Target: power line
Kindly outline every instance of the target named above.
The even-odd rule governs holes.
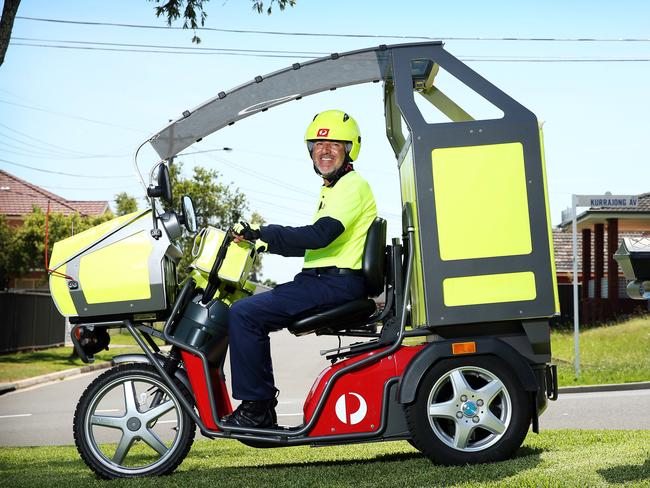
[[[518,41],[541,42],[650,42],[650,38],[587,38],[583,37],[567,38],[543,37],[447,37],[441,36],[437,37],[425,36],[401,35],[355,34],[349,34],[302,32],[270,31],[238,29],[230,29],[206,27],[197,27],[196,31],[210,31],[230,33],[274,35],[289,36],[322,37],[363,38],[384,38],[395,39],[428,40],[473,41]],[[169,30],[182,30],[183,27],[134,24],[101,22],[65,20],[61,19],[41,18],[22,16],[16,16],[16,19],[22,20],[79,25],[148,29]]]
[[[55,171],[43,169],[14,162],[3,159],[0,159],[0,162],[37,171],[47,173],[73,177],[86,178],[112,179],[115,178],[134,178],[134,175],[118,175],[114,176],[100,175],[88,175],[69,173]]]
[[[571,63],[580,62],[646,62],[650,61],[650,58],[523,58],[519,59],[503,58],[491,58],[469,57],[465,57],[457,56],[461,61],[470,62],[515,62],[538,63],[554,63],[571,62]]]
[[[221,56],[244,56],[270,58],[308,59],[312,59],[312,56],[294,55],[251,54],[247,53],[227,52],[195,52],[190,50],[186,51],[153,50],[141,49],[106,48],[85,46],[72,46],[49,44],[35,44],[14,42],[10,42],[10,45],[17,46],[45,48],[67,49],[76,50],[102,51],[115,52],[128,52],[154,54],[179,54]],[[185,49],[192,49],[190,48],[182,48]]]
[[[23,147],[15,146],[15,145],[0,141],[0,145],[18,149],[18,151],[13,151],[2,146],[2,151],[5,152],[22,156],[41,159],[57,160],[62,161],[80,160],[91,159],[95,159],[118,158],[125,157],[128,155],[122,155],[114,156],[108,155],[86,156],[71,156],[59,153],[50,153],[41,151],[37,147],[33,150]],[[6,137],[6,135],[0,133],[0,136]]]
[[[284,181],[270,176],[261,174],[251,169],[242,166],[232,161],[211,154],[212,159],[224,164],[240,172],[248,175],[254,178],[271,183],[275,186],[287,189],[294,192],[314,198],[316,197],[314,194],[297,187],[288,184]],[[390,216],[397,218],[401,218],[401,216],[397,214],[389,212],[382,212],[383,215]],[[302,200],[291,198],[293,200],[297,200],[302,202],[306,205],[313,205],[316,200],[312,201]],[[277,197],[279,196],[267,193],[265,194],[269,196]],[[263,192],[253,191],[252,193],[264,194]],[[205,150],[204,152],[209,152],[209,150]],[[265,153],[257,153],[261,155]]]
[[[176,157],[199,154],[214,152],[219,151],[232,151],[233,149],[229,147],[221,147],[223,148],[218,148],[203,150],[188,152],[182,152],[177,154]]]
[[[21,140],[0,132],[0,135],[25,145],[34,149],[50,151],[54,151],[54,153],[59,153],[63,156],[68,156],[64,153],[76,154],[75,158],[90,158],[113,157],[122,157],[127,155],[101,155],[91,154],[60,146],[48,142],[12,128],[4,124],[0,123],[0,126],[26,139],[34,141],[46,147],[39,147],[28,143]]]
[[[43,150],[39,148],[32,146],[27,145],[27,147],[17,145],[2,141],[0,141],[0,145],[15,149],[23,151],[20,155],[41,157],[45,157],[49,154],[56,157],[52,159],[62,159],[65,157],[63,155],[43,152]],[[0,133],[0,137],[8,137],[7,135]],[[18,140],[16,141],[25,144]]]
[[[224,158],[211,154],[210,156],[217,161],[251,176],[291,190],[308,196],[312,196],[312,194],[302,189],[288,184],[284,181],[267,175],[262,175],[255,171],[241,166]]]
[[[222,52],[253,53],[293,54],[320,55],[327,55],[330,54],[326,52],[308,51],[297,51],[275,50],[228,48],[214,48],[194,46],[189,47],[181,46],[158,45],[146,44],[133,44],[105,42],[85,41],[71,40],[49,39],[12,37],[12,40],[35,42],[62,43],[90,45],[106,46],[125,47],[150,48],[159,49],[177,49],[195,51]]]
[[[6,104],[28,109],[52,114],[83,121],[107,126],[124,130],[136,131],[141,133],[146,132],[139,129],[113,124],[106,122],[96,120],[74,115],[58,112],[50,110],[29,105],[21,104],[4,100],[0,100],[0,103]]]
[[[111,188],[105,187],[86,187],[82,188],[78,187],[54,186],[45,184],[46,185],[31,183],[46,189],[68,190],[87,191],[107,190]],[[119,191],[125,188],[143,188],[138,184],[136,185],[119,185],[121,186],[113,191]],[[138,196],[134,198],[139,198]]]
[[[238,52],[197,52],[190,50],[193,48],[180,48],[186,51],[155,50],[143,49],[109,48],[85,46],[75,46],[48,44],[37,44],[10,42],[10,44],[16,46],[61,49],[116,52],[124,52],[156,54],[199,55],[222,56],[237,56],[267,58],[304,59],[313,59],[312,56],[297,55],[273,54],[258,54]],[[511,62],[530,63],[566,63],[585,62],[594,63],[617,62],[649,62],[650,58],[550,58],[532,57],[526,58],[518,57],[514,58],[502,57],[456,56],[460,60],[466,62],[484,62],[507,63]],[[137,129],[128,128],[132,131]],[[102,123],[97,121],[91,121],[97,123]],[[104,123],[102,124],[107,125],[112,125]],[[124,127],[115,126],[120,128]]]

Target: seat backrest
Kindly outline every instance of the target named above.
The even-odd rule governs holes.
[[[385,219],[378,217],[372,222],[367,234],[362,261],[362,268],[369,296],[374,297],[378,296],[384,290],[386,266],[386,244],[387,224]]]

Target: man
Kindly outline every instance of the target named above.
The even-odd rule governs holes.
[[[353,170],[352,162],[358,158],[361,138],[356,121],[343,111],[331,110],[316,115],[306,131],[305,139],[315,172],[324,179],[313,225],[298,227],[271,225],[255,228],[244,222],[234,227],[235,240],[263,240],[269,252],[289,256],[304,256],[304,268],[292,281],[278,286],[271,291],[243,299],[233,304],[230,314],[229,331],[233,397],[243,401],[233,413],[222,420],[228,425],[255,427],[271,427],[278,421],[275,412],[277,390],[274,385],[268,333],[285,327],[298,317],[316,309],[329,309],[346,302],[367,296],[365,283],[360,271],[363,251],[367,232],[377,213],[374,198],[367,182]]]

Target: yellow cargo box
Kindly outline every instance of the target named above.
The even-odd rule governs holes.
[[[54,244],[51,261],[53,265],[49,283],[53,299],[60,313],[75,322],[102,321],[131,317],[142,319],[148,314],[156,319],[174,300],[177,287],[176,266],[181,256],[180,250],[172,244],[165,232],[157,240],[151,235],[152,219],[150,209],[119,217]]]
[[[244,286],[254,264],[254,249],[253,244],[247,241],[242,241],[238,243],[231,242],[228,247],[225,259],[219,271],[218,277],[225,282],[240,287]],[[195,257],[191,265],[199,270],[207,278],[215,261],[218,251],[226,235],[225,231],[208,226],[196,237],[193,253]]]

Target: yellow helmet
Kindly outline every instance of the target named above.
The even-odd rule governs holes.
[[[307,145],[311,157],[312,151],[312,142],[316,140],[333,140],[346,142],[346,153],[350,161],[356,160],[360,151],[361,139],[359,128],[355,120],[346,113],[338,110],[329,110],[317,114],[306,130],[304,139]]]

